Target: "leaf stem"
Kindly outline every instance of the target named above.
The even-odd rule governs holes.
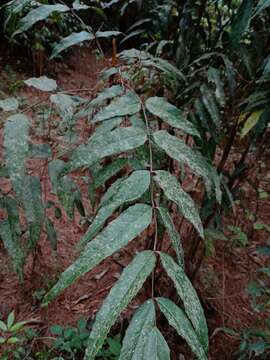
[[[153,166],[153,152],[151,140],[151,133],[149,123],[144,104],[140,98],[141,97],[138,97],[140,101],[142,107],[143,115],[145,120],[147,132],[148,141],[149,149],[149,159],[150,165],[149,163],[150,168],[151,184],[150,193],[151,191],[151,201],[153,212],[153,217],[155,228],[154,240],[153,251],[157,251],[158,232],[157,217],[156,210],[155,195],[154,190],[153,175],[154,171]],[[152,272],[152,278],[151,293],[152,299],[154,298],[155,290],[155,268]]]

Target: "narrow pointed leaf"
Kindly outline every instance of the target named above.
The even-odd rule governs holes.
[[[161,311],[167,319],[170,325],[176,330],[178,334],[186,340],[192,350],[199,360],[207,360],[206,354],[196,334],[192,325],[182,310],[175,304],[171,300],[164,298],[157,298],[156,300],[159,306]]]
[[[58,281],[45,297],[43,303],[47,304],[61,292],[70,285],[78,278],[92,269],[103,260],[126,245],[144,230],[150,223],[152,219],[152,210],[150,206],[143,204],[136,204],[138,205],[131,206],[116,219],[109,224],[98,236],[87,245],[79,258],[68,268],[62,273]]]
[[[258,3],[253,16],[257,16],[258,15],[268,7],[270,6],[270,0],[260,0]]]
[[[97,31],[95,34],[96,37],[99,38],[103,38],[114,37],[119,35],[122,34],[121,32],[117,31]]]
[[[168,254],[160,253],[161,262],[168,275],[172,280],[176,288],[178,294],[184,305],[185,311],[187,315],[192,323],[194,327],[198,337],[205,351],[209,350],[208,349],[208,330],[204,312],[197,294],[193,286],[188,278],[185,273],[183,268],[176,264],[172,258]]]
[[[123,180],[115,193],[110,197],[109,202],[106,202],[99,210],[95,218],[86,233],[80,241],[79,246],[83,246],[95,236],[102,227],[110,215],[120,206],[128,202],[134,201],[142,196],[146,192],[150,185],[150,175],[149,171],[142,170],[140,171],[134,171],[128,178]]]
[[[210,165],[201,154],[195,151],[188,146],[181,140],[171,135],[167,132],[163,130],[155,132],[153,136],[156,144],[161,148],[172,158],[176,160],[189,166],[194,172],[194,173],[203,178],[207,191],[211,193],[211,189],[215,190],[217,199],[220,203],[221,198],[220,181],[217,173],[213,166]]]
[[[90,140],[85,144],[79,146],[74,152],[70,161],[67,166],[66,171],[74,170],[77,168],[84,166],[89,166],[98,160],[103,158],[109,156],[130,150],[138,147],[144,144],[147,138],[145,132],[137,128],[129,127],[127,128],[122,128],[116,129],[111,132],[109,132],[106,136],[90,138]]]
[[[68,36],[64,38],[54,47],[52,52],[51,59],[52,59],[68,48],[75,45],[80,44],[85,41],[89,41],[94,39],[95,38],[94,34],[91,33],[86,31],[82,31],[77,33],[73,33]]]
[[[264,110],[260,110],[253,112],[245,121],[245,122],[241,132],[241,138],[245,137],[257,124],[259,121]]]
[[[178,207],[183,216],[192,223],[198,232],[201,237],[204,238],[203,228],[199,214],[197,209],[193,200],[181,187],[177,180],[178,179],[166,171],[156,171],[155,174],[154,179],[159,186],[164,192],[167,198],[175,203]]]
[[[243,0],[236,15],[235,16],[231,26],[231,30],[229,36],[230,44],[233,49],[234,49],[238,46],[242,36],[244,32],[248,30],[248,29],[253,11],[253,0]]]
[[[17,29],[13,36],[20,33],[25,32],[29,29],[36,23],[39,21],[47,19],[53,12],[60,12],[60,13],[69,11],[70,10],[68,6],[60,4],[57,4],[53,5],[42,5],[37,8],[34,9],[27,13],[27,15],[20,20],[18,26],[18,31]]]
[[[178,233],[170,216],[170,214],[168,210],[164,207],[158,207],[158,210],[163,223],[167,231],[173,247],[176,253],[178,262],[181,267],[184,268],[185,264],[184,263],[184,253],[179,233]]]
[[[4,140],[5,154],[6,164],[11,182],[14,190],[19,197],[22,195],[23,189],[22,185],[25,174],[25,162],[27,158],[29,149],[28,142],[29,123],[28,118],[24,115],[18,114],[12,116],[8,118],[4,128]]]
[[[146,339],[146,342],[144,351],[144,355],[143,359],[152,360],[170,360],[170,350],[166,341],[163,336],[160,332],[157,327],[154,327],[148,335]]]
[[[220,117],[218,108],[215,100],[210,90],[207,86],[203,84],[200,89],[202,96],[202,101],[210,115],[212,119],[212,120],[216,127],[219,127],[220,123]]]
[[[45,227],[48,238],[49,241],[54,251],[55,250],[57,249],[57,234],[53,223],[50,218],[47,217],[45,221]]]
[[[104,167],[98,172],[93,181],[90,185],[89,188],[89,195],[90,193],[92,197],[94,192],[94,191],[101,186],[103,186],[111,177],[115,175],[122,169],[127,165],[128,161],[126,158],[119,158],[114,161],[105,167]]]
[[[13,324],[15,319],[15,315],[14,311],[13,311],[9,313],[7,320],[7,326],[9,330],[11,328]]]
[[[23,183],[24,189],[22,197],[23,208],[24,207],[29,228],[29,242],[28,246],[32,249],[35,247],[40,237],[44,219],[44,208],[42,200],[41,190],[41,186],[40,182],[38,178],[33,176],[26,176]]]
[[[123,309],[124,310],[129,303],[138,292],[149,275],[155,266],[156,258],[154,252],[150,251],[143,251],[136,256],[133,260],[124,270],[120,278],[113,287],[96,316],[95,322],[89,337],[85,354],[84,360],[94,360],[97,353],[102,346],[105,339],[110,329],[117,319]]]
[[[49,163],[49,175],[52,186],[52,190],[55,194],[57,191],[58,184],[59,180],[59,177],[61,173],[65,166],[65,162],[59,159],[56,159]]]
[[[154,115],[160,118],[171,126],[175,128],[180,129],[187,133],[191,135],[200,136],[197,130],[193,124],[187,120],[179,109],[167,101],[166,98],[160,97],[152,97],[147,100],[145,104],[148,111]]]
[[[119,360],[137,360],[142,359],[143,354],[146,340],[147,337],[152,328],[155,326],[155,308],[154,304],[152,300],[148,300],[138,308],[133,316],[131,321],[126,331],[120,355]]]
[[[114,117],[124,116],[128,115],[132,115],[140,111],[141,107],[141,105],[137,95],[133,92],[132,91],[128,91],[127,93],[120,97],[115,99],[104,109],[97,114],[94,118],[93,122],[98,122],[110,119]]]
[[[70,178],[68,176],[64,176],[58,180],[57,187],[57,194],[60,204],[62,205],[66,212],[69,219],[73,219],[74,217],[75,196],[75,191],[77,190],[77,186],[75,182]]]
[[[21,232],[20,221],[19,216],[19,212],[16,201],[10,197],[6,197],[3,203],[3,207],[6,211],[8,216],[6,220],[0,220],[0,236],[3,242],[4,246],[10,257],[14,270],[17,272],[21,279],[23,278],[23,268],[25,260],[25,252],[20,238]]]

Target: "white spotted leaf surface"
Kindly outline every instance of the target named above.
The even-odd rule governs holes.
[[[87,348],[85,353],[84,360],[94,360],[97,353],[102,346],[107,335],[110,329],[117,319],[120,314],[126,307],[142,287],[145,281],[155,267],[156,259],[154,252],[150,251],[143,251],[135,256],[131,263],[125,268],[119,279],[113,287],[98,312],[91,332],[88,341]]]
[[[119,360],[143,360],[144,349],[145,347],[146,339],[149,333],[155,325],[155,308],[154,304],[152,300],[148,300],[138,308],[133,316],[131,321],[126,331],[120,355]]]
[[[160,97],[152,97],[147,100],[145,104],[148,111],[154,115],[158,117],[167,123],[171,126],[175,128],[180,129],[187,133],[191,135],[200,136],[195,126],[185,118],[181,111],[176,107],[168,102],[166,98]]]
[[[138,96],[132,91],[128,91],[127,93],[120,97],[115,99],[106,107],[97,114],[94,118],[93,122],[98,122],[107,120],[112,118],[121,116],[132,115],[140,111],[141,109],[141,105]]]
[[[53,5],[42,5],[28,12],[26,16],[24,17],[19,21],[18,28],[14,34],[12,35],[14,36],[21,33],[25,32],[28,30],[35,24],[39,21],[45,20],[46,19],[55,12],[57,12],[61,13],[66,12],[70,10],[68,6],[60,4],[57,4]]]
[[[145,359],[150,360],[170,360],[170,350],[166,341],[161,333],[158,329],[157,327],[153,327],[146,339],[146,342],[144,350],[144,355],[142,359],[143,360]]]
[[[34,87],[35,88],[41,91],[48,92],[49,92],[53,91],[57,89],[57,84],[55,80],[53,79],[51,79],[46,76],[42,76],[38,78],[30,78],[24,81],[24,83],[28,86]]]
[[[26,174],[25,169],[25,163],[28,155],[29,147],[28,141],[29,129],[29,120],[25,115],[17,114],[12,116],[8,117],[4,127],[4,136],[5,158],[9,176],[13,187],[18,197],[21,197],[23,190],[23,180]]]
[[[208,329],[206,320],[203,309],[197,294],[193,286],[184,271],[183,268],[176,264],[172,258],[168,255],[164,253],[160,253],[162,265],[170,278],[171,278],[174,284],[178,294],[183,302],[186,313],[193,325],[199,339],[205,351],[209,350],[208,349]]]
[[[210,193],[212,189],[215,189],[217,199],[220,203],[221,197],[220,183],[218,175],[214,167],[210,165],[200,153],[195,151],[188,146],[181,140],[171,135],[165,130],[161,130],[154,133],[153,135],[155,143],[165,151],[170,157],[179,162],[185,164],[191,168],[195,174],[203,178],[207,191]]]
[[[106,258],[126,245],[144,230],[146,229],[151,222],[152,218],[152,209],[150,206],[143,204],[137,204],[132,206],[131,206],[126,210],[117,218],[108,225],[97,237],[87,244],[82,253],[77,260],[62,273],[58,281],[50,291],[48,292],[43,301],[44,306],[48,303],[66,288],[74,282],[80,277],[92,269]]]
[[[195,331],[191,323],[183,311],[174,303],[170,300],[165,298],[156,298],[156,300],[162,313],[163,313],[166,318],[171,326],[175,329],[180,336],[184,338],[189,345],[192,350],[199,360],[207,360],[207,356],[200,341],[199,340]]]
[[[204,238],[203,226],[200,218],[199,213],[193,200],[182,188],[179,183],[176,177],[172,175],[169,172],[162,170],[155,172],[154,180],[155,180],[159,187],[163,190],[166,197],[177,205],[180,211],[185,218],[192,223],[195,228],[201,237]]]
[[[68,48],[77,44],[80,44],[85,41],[89,41],[95,39],[95,35],[91,33],[86,31],[82,31],[77,33],[73,33],[68,36],[64,38],[54,47],[52,52],[51,59],[55,57]]]
[[[112,213],[119,207],[124,204],[135,200],[139,198],[146,192],[150,185],[150,175],[149,171],[142,170],[140,171],[134,171],[128,178],[121,181],[114,194],[110,197],[109,202],[105,203],[99,210],[97,214],[89,228],[86,233],[80,241],[79,246],[83,246],[95,236],[102,227],[105,222]],[[107,190],[110,191],[110,188]]]
[[[84,166],[89,166],[95,162],[105,157],[124,152],[134,149],[144,144],[147,138],[147,136],[144,131],[138,128],[128,127],[126,128],[118,128],[112,131],[107,133],[106,136],[95,136],[89,139],[86,144],[80,145],[73,153],[70,161],[67,165],[65,171],[68,172]]]
[[[179,265],[180,265],[184,268],[185,264],[184,263],[184,252],[181,241],[180,236],[176,229],[172,219],[171,220],[170,214],[167,208],[163,207],[158,207],[158,211],[162,221],[167,231],[173,247],[176,253],[177,258]]]

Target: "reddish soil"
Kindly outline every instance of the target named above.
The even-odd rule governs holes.
[[[49,328],[54,324],[66,325],[73,324],[81,317],[92,319],[109,290],[124,268],[131,260],[134,253],[144,247],[144,240],[147,234],[134,241],[126,248],[105,261],[95,269],[84,276],[66,290],[47,308],[40,308],[37,298],[38,291],[48,288],[54,283],[58,276],[77,256],[74,246],[86,231],[85,225],[80,225],[80,217],[77,213],[74,221],[70,221],[63,210],[63,217],[57,220],[49,208],[48,213],[53,218],[58,234],[58,245],[57,252],[53,253],[44,233],[39,244],[36,265],[33,272],[32,259],[30,255],[26,267],[26,276],[24,284],[19,284],[17,276],[11,271],[9,262],[4,249],[0,246],[0,318],[5,318],[11,310],[15,309],[17,320],[36,319],[35,327],[43,337],[50,335]],[[256,321],[258,315],[251,309],[250,300],[245,289],[250,280],[256,277],[256,270],[264,264],[265,259],[255,254],[255,249],[266,243],[267,235],[266,231],[253,232],[239,205],[235,216],[231,213],[226,219],[226,225],[236,225],[247,231],[250,240],[246,247],[231,247],[221,240],[215,243],[216,255],[205,258],[196,280],[196,285],[206,311],[210,332],[210,360],[228,360],[237,359],[234,355],[240,340],[221,331],[221,327],[231,328],[240,333]],[[80,96],[92,96],[96,93],[97,75],[110,61],[95,60],[90,48],[80,48],[70,59],[67,64],[54,64],[48,76],[56,79],[61,88],[65,90],[86,88],[90,91],[77,91]],[[270,209],[270,199],[259,200],[258,207],[256,206],[256,192],[244,181],[242,186],[244,207],[253,211],[257,207],[257,222],[269,223]],[[12,85],[10,73],[17,81],[31,76],[23,64],[15,64],[6,69],[3,60],[0,64],[0,77],[4,84],[0,90],[7,92],[7,84]],[[173,350],[173,360],[184,359],[189,360],[193,358],[183,343],[162,319],[162,324],[165,335]],[[29,171],[40,177],[46,200],[51,200],[57,203],[57,197],[51,193],[51,186],[47,172],[43,170],[46,164],[44,160],[34,160],[28,163]],[[24,87],[18,89],[15,95],[25,97],[26,107],[35,104],[42,98],[46,99],[46,95],[42,95],[37,91]],[[148,295],[143,289],[122,316],[114,332],[120,331],[125,319],[129,319],[134,308]],[[269,154],[264,154],[265,168],[265,181],[259,185],[270,193],[269,170]],[[185,225],[182,229],[184,246],[188,249],[191,230]],[[160,290],[166,289],[167,296],[172,291],[168,288],[169,282],[162,275]],[[7,193],[10,189],[10,184],[0,177],[0,188]],[[87,186],[76,177],[82,193],[87,195]],[[81,141],[85,136],[85,128],[82,126],[78,128]],[[246,176],[254,179],[256,176],[253,168]],[[45,340],[41,340],[32,346],[39,349]],[[90,204],[84,203],[90,217],[92,210]],[[27,113],[31,116],[33,110],[29,107]],[[2,144],[2,129],[0,129],[0,144]],[[168,247],[168,242],[165,238],[164,247]],[[175,217],[176,224],[182,220]],[[182,352],[184,357],[179,357]],[[39,141],[38,136],[34,140]]]

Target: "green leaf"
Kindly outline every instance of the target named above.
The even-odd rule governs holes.
[[[91,33],[86,31],[82,31],[77,33],[73,33],[68,36],[64,38],[53,48],[51,58],[52,59],[58,55],[64,50],[65,50],[70,47],[75,45],[80,44],[85,41],[89,41],[95,39],[95,35]]]
[[[115,37],[123,33],[119,32],[120,31],[97,31],[95,34],[96,38],[102,38]]]
[[[147,136],[145,132],[137,128],[130,127],[126,128],[122,128],[116,129],[103,136],[91,138],[89,140],[86,144],[80,145],[73,153],[71,159],[66,168],[66,171],[74,170],[80,167],[85,166],[89,166],[98,160],[103,158],[109,156],[137,148],[145,143]]]
[[[146,338],[146,342],[144,352],[144,357],[142,358],[149,360],[170,360],[170,350],[163,336],[160,332],[157,327],[153,327],[153,328],[147,336]]]
[[[231,30],[229,35],[229,39],[231,47],[235,49],[238,46],[242,36],[244,32],[248,30],[251,18],[253,11],[253,0],[243,0],[236,15],[235,16],[231,26]]]
[[[182,310],[170,300],[165,298],[157,298],[156,300],[159,306],[161,311],[167,319],[170,325],[175,328],[178,334],[184,338],[187,342],[192,350],[199,360],[207,360],[207,356],[190,322]]]
[[[78,278],[95,267],[97,265],[103,260],[126,245],[144,230],[151,223],[152,217],[152,209],[150,206],[143,204],[137,204],[130,207],[117,218],[108,225],[95,239],[88,243],[80,257],[68,268],[62,273],[57,283],[44,298],[43,304],[46,304],[54,298],[62,291],[70,285]]]
[[[80,241],[79,243],[79,247],[84,246],[88,242],[96,235],[110,215],[120,206],[125,203],[133,201],[139,198],[146,192],[150,185],[150,175],[149,171],[141,170],[139,171],[134,171],[128,178],[121,181],[119,185],[111,195],[107,201],[102,205],[92,223],[86,233]],[[107,190],[111,193],[111,187]]]
[[[80,2],[80,0],[75,0],[72,5],[73,9],[76,10],[85,10],[89,8],[90,7],[85,4]]]
[[[129,303],[138,292],[147,278],[149,276],[155,265],[156,259],[154,252],[150,251],[143,251],[137,255],[133,260],[124,270],[119,279],[113,287],[104,302],[101,308],[98,312],[92,330],[88,339],[87,348],[85,353],[84,360],[94,360],[97,353],[102,346],[105,339],[110,329],[117,319],[123,309],[124,310]]]
[[[18,109],[19,105],[19,103],[17,99],[13,97],[2,100],[0,100],[0,108],[4,111],[6,112],[15,111]]]
[[[102,136],[106,137],[107,134],[111,131],[120,126],[123,121],[123,117],[116,117],[111,119],[110,119],[98,126],[96,130],[94,132],[91,137],[92,140],[91,141],[95,138],[101,137]]]
[[[260,0],[258,3],[256,9],[255,7],[255,11],[253,17],[258,15],[268,7],[270,6],[270,0]]]
[[[221,199],[220,181],[217,173],[213,166],[209,164],[201,154],[195,151],[188,146],[181,140],[171,135],[165,130],[162,130],[154,133],[154,140],[157,145],[161,148],[172,158],[176,160],[189,166],[193,170],[195,174],[202,177],[205,183],[206,188],[209,193],[213,187],[215,190],[217,199],[220,203]]]
[[[111,103],[97,114],[94,118],[93,123],[103,121],[110,119],[114,117],[126,116],[127,115],[132,115],[140,111],[141,107],[141,105],[138,96],[132,91],[128,91],[128,92],[119,98],[114,99]]]
[[[65,166],[65,162],[59,159],[55,159],[49,163],[49,175],[52,186],[52,190],[55,194],[57,191],[58,184],[59,180],[59,177],[61,173]]]
[[[75,196],[74,196],[76,189],[77,191],[77,186],[75,182],[70,178],[68,176],[64,176],[58,180],[57,187],[57,194],[60,204],[62,205],[66,212],[69,219],[73,219],[74,217],[74,210]]]
[[[175,128],[180,129],[187,133],[191,135],[200,136],[195,126],[186,119],[178,108],[168,102],[166,98],[160,97],[152,97],[147,100],[145,104],[148,111],[154,115],[160,118],[171,126]]]
[[[48,236],[48,238],[53,249],[54,250],[58,249],[57,248],[57,235],[56,231],[54,227],[54,225],[50,218],[47,217],[45,220],[45,226],[46,232]]]
[[[158,207],[158,210],[162,221],[168,233],[170,240],[171,238],[172,245],[176,253],[178,262],[180,266],[184,267],[185,266],[184,261],[184,253],[179,233],[178,233],[170,216],[170,214],[166,207]]]
[[[14,270],[17,272],[21,280],[23,277],[23,268],[25,260],[25,252],[20,237],[21,233],[20,224],[19,212],[16,201],[9,197],[5,197],[3,206],[7,213],[8,219],[0,221],[0,236],[9,255],[11,259]]]
[[[28,142],[29,122],[26,116],[21,114],[17,114],[7,118],[4,128],[4,140],[5,154],[6,164],[11,182],[14,190],[19,197],[22,195],[23,189],[22,185],[25,174],[25,162],[27,158],[28,154]]]
[[[131,321],[126,331],[121,352],[120,355],[119,360],[134,360],[136,355],[139,358],[143,353],[145,345],[147,335],[155,325],[155,308],[154,304],[152,300],[148,300],[138,308],[133,316]]]
[[[245,137],[250,131],[251,130],[256,126],[261,117],[261,116],[264,111],[265,110],[260,110],[253,112],[245,121],[245,122],[241,132],[241,138]]]
[[[6,339],[5,338],[0,336],[0,344],[4,344],[6,341]],[[2,359],[5,360],[5,358]]]
[[[203,228],[199,214],[197,209],[194,203],[192,198],[183,190],[177,180],[178,179],[169,173],[169,172],[161,170],[162,171],[156,171],[155,174],[154,179],[156,182],[164,192],[167,198],[176,204],[184,217],[192,223],[198,232],[201,237],[204,238]]]
[[[14,34],[12,35],[14,36],[23,32],[25,32],[29,29],[36,23],[43,20],[47,19],[49,16],[55,12],[60,12],[60,13],[69,11],[70,10],[68,6],[60,4],[57,4],[53,5],[42,5],[28,12],[26,16],[24,17],[19,21],[18,28]]]
[[[211,67],[210,67],[208,71],[207,70],[208,81],[214,83],[216,88],[215,93],[216,98],[221,106],[224,106],[226,101],[225,102],[226,98],[224,91],[224,84],[221,78],[219,69]]]
[[[101,186],[103,186],[106,182],[108,180],[113,176],[115,175],[128,164],[128,160],[125,158],[119,158],[114,161],[108,165],[104,167],[97,173],[89,187],[89,195],[91,199],[94,195],[94,191]]]
[[[209,88],[204,84],[200,87],[202,101],[204,105],[211,117],[213,122],[217,128],[220,124],[220,117],[218,108],[215,100]]]
[[[86,102],[86,100],[78,96],[73,96],[66,94],[62,93],[58,93],[56,94],[52,94],[50,97],[50,101],[63,113],[65,113],[67,111],[73,112],[77,107]]]
[[[10,331],[10,327],[11,328],[13,324],[15,319],[15,315],[14,311],[13,311],[9,313],[7,320],[7,326]]]
[[[185,311],[187,315],[192,323],[194,327],[198,337],[206,353],[208,349],[208,330],[204,312],[197,294],[192,284],[186,275],[183,268],[175,263],[173,259],[168,255],[164,253],[160,253],[161,262],[168,275],[172,280],[176,288],[178,294],[184,305]]]
[[[14,324],[14,325],[10,327],[10,331],[12,332],[16,332],[22,329],[27,323],[27,321],[20,321],[22,322],[18,322]]]
[[[7,344],[15,344],[21,341],[21,339],[17,337],[11,337],[7,340]]]
[[[41,91],[48,92],[49,92],[53,91],[57,89],[57,84],[55,80],[51,79],[46,76],[42,76],[38,78],[31,78],[27,80],[24,81],[24,83],[28,86],[29,86],[33,87]]]
[[[4,332],[6,332],[8,329],[5,323],[1,320],[0,321],[0,330]]]
[[[90,106],[99,106],[103,104],[106,100],[112,99],[123,94],[124,90],[122,86],[118,85],[113,85],[112,87],[106,88],[94,99],[90,102]]]
[[[44,219],[44,208],[42,198],[41,190],[41,186],[40,182],[38,178],[33,176],[26,176],[23,183],[24,189],[22,196],[22,200],[23,206],[25,210],[27,220],[29,228],[29,244],[28,244],[31,249],[34,249],[40,237]]]
[[[32,158],[46,159],[50,158],[52,154],[51,151],[50,145],[45,143],[43,144],[36,144],[30,143],[29,146],[29,157]]]

